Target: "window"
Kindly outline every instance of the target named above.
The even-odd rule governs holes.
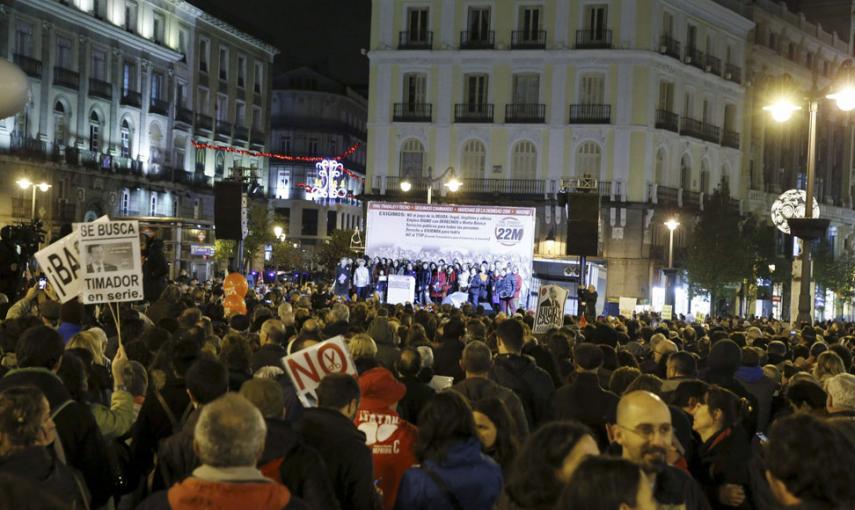
[[[254,82],[253,89],[255,93],[261,93],[262,88],[263,72],[263,68],[261,63],[257,62],[254,65]]]
[[[165,100],[166,95],[164,88],[164,74],[157,72],[153,72],[151,76],[151,84],[150,97],[152,101],[160,101]]]
[[[63,148],[66,144],[67,137],[66,130],[66,114],[64,105],[59,101],[55,103],[54,112],[54,143]]]
[[[243,128],[246,124],[246,106],[244,102],[237,101],[236,104],[235,125]]]
[[[127,120],[123,120],[121,125],[120,136],[120,153],[121,157],[126,158],[131,158],[131,139],[130,128]]]
[[[218,94],[216,102],[216,117],[217,121],[226,121],[228,118],[228,97],[223,94]]]
[[[689,24],[687,27],[687,31],[686,48],[690,50],[695,50],[697,46],[697,27],[693,25]]]
[[[519,13],[518,29],[522,32],[522,41],[536,41],[540,39],[541,22],[542,14],[542,8],[538,6],[521,6]]]
[[[102,50],[92,49],[91,73],[91,77],[97,80],[106,81],[106,53]]]
[[[327,210],[326,227],[326,236],[332,236],[337,228],[336,221],[337,223],[337,211],[333,210]]]
[[[199,71],[208,73],[209,49],[209,42],[205,39],[200,39],[199,62]]]
[[[318,232],[318,221],[319,211],[316,209],[311,209],[307,208],[302,210],[301,235],[308,236],[317,236]]]
[[[106,0],[92,0],[92,13],[98,20],[104,19],[106,8]]]
[[[176,88],[176,105],[182,107],[186,107],[187,91],[187,84],[178,80]]]
[[[319,152],[318,139],[314,137],[310,137],[308,140],[308,153],[312,155],[318,155]]]
[[[34,50],[33,25],[23,21],[19,21],[16,23],[15,36],[15,53],[26,56],[32,57],[34,54]]]
[[[579,103],[586,105],[598,105],[604,103],[604,79],[603,75],[588,75],[581,77]]]
[[[586,24],[585,29],[589,31],[590,37],[592,41],[606,41],[607,19],[607,5],[587,5],[585,8],[585,16]]]
[[[193,217],[194,219],[198,219],[200,217],[201,207],[200,199],[196,198],[198,199],[194,199],[193,213]]]
[[[410,105],[419,104],[424,104],[426,101],[426,75],[419,73],[408,73],[404,75],[403,102]]]
[[[655,165],[654,179],[656,184],[662,185],[666,185],[666,152],[664,148],[660,148],[657,152],[656,156]]]
[[[711,123],[711,106],[709,100],[705,99],[703,101],[702,120],[705,125]]]
[[[224,156],[222,151],[217,151],[215,157],[215,176],[221,178],[224,173]]]
[[[674,18],[672,14],[668,12],[663,12],[663,19],[662,34],[668,37],[672,37],[674,30]]]
[[[694,102],[691,93],[687,92],[684,98],[684,102],[683,115],[688,118],[692,118],[693,112],[693,104]]]
[[[125,19],[124,28],[129,32],[135,33],[137,29],[138,8],[136,4],[132,2],[125,2]]]
[[[429,9],[420,7],[418,8],[409,8],[407,11],[407,25],[408,33],[407,40],[414,42],[428,42]]]
[[[399,173],[401,177],[414,178],[419,178],[423,176],[424,170],[425,157],[424,148],[420,141],[413,139],[409,139],[403,144],[400,152]]]
[[[280,138],[280,148],[283,152],[288,153],[291,151],[291,137],[289,136],[284,136]]]
[[[175,217],[179,217],[180,215],[180,199],[179,195],[173,193],[171,197],[172,199],[172,216]]]
[[[724,190],[730,190],[730,174],[729,170],[727,166],[723,165],[721,169],[721,188]]]
[[[581,144],[576,151],[575,162],[575,166],[576,176],[586,176],[599,177],[601,165],[601,150],[598,144],[589,141]]]
[[[680,181],[680,188],[688,191],[691,187],[691,165],[689,160],[688,155],[684,155],[681,160]]]
[[[228,80],[228,49],[221,47],[219,50],[219,80]]]
[[[163,14],[158,13],[154,13],[153,18],[152,37],[154,42],[158,44],[163,44],[164,40],[165,26],[165,19]]]
[[[181,28],[178,35],[178,51],[183,54],[186,59],[188,45],[188,41],[189,37],[187,29]]]
[[[90,115],[89,144],[89,150],[95,152],[99,151],[100,147],[100,120],[99,116],[96,111],[93,110]]]
[[[252,128],[257,131],[262,131],[262,126],[263,116],[261,108],[257,107],[253,107],[253,121]]]
[[[713,41],[711,37],[707,35],[706,41],[705,52],[706,50],[706,55],[710,57],[715,57],[715,54]]]
[[[488,76],[483,74],[466,75],[464,79],[464,93],[465,101],[471,111],[479,111],[479,108],[488,102],[487,96],[488,92],[487,86],[488,84]]]
[[[490,28],[490,7],[469,7],[467,27],[469,32],[469,40],[474,41],[488,41]]]
[[[666,81],[661,81],[659,87],[659,96],[657,108],[662,111],[673,112],[674,92],[674,83]]]
[[[700,178],[700,192],[705,194],[709,194],[709,186],[710,174],[708,164],[705,159],[702,163]]]
[[[787,58],[792,61],[796,62],[796,47],[795,43],[791,42],[790,42],[787,47]]]
[[[149,209],[149,216],[157,216],[158,196],[156,192],[151,192],[150,198]]]
[[[290,193],[291,167],[279,169],[277,173],[277,181],[275,193],[275,197],[279,199],[290,199]]]
[[[72,50],[73,46],[72,39],[57,35],[56,40],[56,55],[55,55],[57,67],[64,69],[71,69],[73,65],[73,55]]]
[[[535,73],[518,73],[513,75],[512,104],[539,104],[539,74]]]
[[[122,79],[122,87],[123,95],[127,95],[129,91],[135,91],[136,87],[136,67],[134,63],[129,62],[125,61],[123,64]]]
[[[337,155],[338,151],[338,146],[336,138],[332,137],[331,137],[329,141],[329,148],[330,156],[334,156]]]
[[[484,144],[478,140],[469,140],[463,145],[462,162],[462,173],[464,178],[484,178],[486,165],[486,150]]]
[[[205,171],[207,155],[207,150],[203,148],[195,148],[195,173],[204,173]]]
[[[122,190],[120,205],[120,209],[121,215],[126,216],[129,214],[130,194],[128,190]]]
[[[198,111],[204,115],[208,115],[210,111],[210,100],[209,93],[208,89],[203,87],[199,87],[197,97],[197,105]]]
[[[150,148],[149,159],[152,164],[161,164],[163,161],[162,148],[163,135],[159,126],[156,122],[152,122],[149,129],[149,136]]]
[[[532,180],[537,178],[537,151],[534,143],[527,141],[520,141],[513,147],[512,156],[512,179],[525,179]]]
[[[240,88],[244,88],[246,79],[246,57],[239,55],[238,58],[238,67],[237,86]]]
[[[736,132],[736,109],[735,105],[731,104],[726,104],[724,111],[724,127],[723,125],[725,131]]]
[[[777,52],[778,46],[778,36],[775,32],[771,32],[769,33],[768,44],[769,48]]]

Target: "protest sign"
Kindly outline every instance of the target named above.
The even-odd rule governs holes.
[[[83,283],[83,304],[120,302],[142,300],[144,296],[143,292],[142,269],[138,221],[134,220],[79,224],[78,228],[80,260]]]
[[[283,364],[293,383],[298,396],[305,406],[316,406],[317,400],[315,392],[325,374],[344,373],[356,375],[357,371],[343,337],[340,335],[288,356],[282,358]]]
[[[388,304],[405,304],[414,302],[415,288],[415,280],[412,276],[394,275],[389,275],[388,280],[386,302]]]
[[[620,315],[626,318],[632,318],[634,312],[637,304],[637,298],[619,297],[619,311]]]
[[[64,303],[80,295],[83,283],[78,246],[78,233],[76,228],[73,232],[56,241],[45,248],[35,253],[35,258],[41,269],[45,274],[61,302]],[[92,223],[99,223],[109,221],[108,216],[102,216]]]
[[[663,305],[661,315],[662,320],[671,320],[672,318],[673,309],[672,305]]]
[[[561,328],[563,325],[565,303],[567,298],[568,290],[555,285],[549,285],[540,287],[538,295],[538,302],[533,333],[538,334],[544,333],[553,328]]]

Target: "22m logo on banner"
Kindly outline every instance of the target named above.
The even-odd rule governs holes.
[[[496,225],[494,233],[497,241],[501,244],[507,246],[511,246],[519,243],[523,239],[524,229],[520,222],[515,218],[502,218]]]

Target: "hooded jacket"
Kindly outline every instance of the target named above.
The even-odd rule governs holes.
[[[534,430],[538,425],[548,421],[550,414],[550,403],[555,390],[553,382],[548,373],[537,366],[532,358],[518,354],[501,354],[495,358],[490,378],[501,385],[515,392],[522,402],[529,424],[529,429]]]
[[[399,488],[397,502],[395,508],[401,510],[427,510],[452,508],[448,496],[423,469],[428,468],[441,479],[459,502],[463,510],[492,509],[502,489],[503,480],[501,469],[493,460],[481,452],[481,444],[477,439],[471,438],[454,444],[449,448],[445,458],[440,461],[426,460],[422,466],[409,469],[404,475]]]
[[[38,483],[41,488],[62,500],[69,503],[74,510],[84,509],[85,496],[81,493],[72,471],[66,466],[52,456],[44,446],[33,446],[0,458],[0,472],[29,480]]]

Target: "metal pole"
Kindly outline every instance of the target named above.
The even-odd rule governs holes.
[[[805,207],[805,219],[812,219],[812,212],[814,187],[816,141],[816,128],[818,104],[817,99],[811,98],[809,108],[810,114],[809,123],[807,165]],[[802,263],[797,322],[800,324],[805,323],[811,324],[811,310],[812,306],[811,299],[811,264],[810,247],[808,241],[802,240]]]
[[[31,216],[34,220],[36,217],[36,194],[37,190],[35,184],[34,184],[30,187],[32,187],[32,195],[31,212]]]
[[[673,268],[673,243],[674,231],[673,229],[669,229],[669,246],[668,267],[669,269]]]
[[[430,180],[428,183],[429,185],[427,191],[427,203],[429,206],[432,202],[432,186],[433,184]]]

